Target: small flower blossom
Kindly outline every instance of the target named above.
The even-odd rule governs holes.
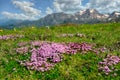
[[[0,32],[3,32],[2,28],[1,30],[0,28]]]

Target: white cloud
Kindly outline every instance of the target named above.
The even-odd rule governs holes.
[[[49,7],[47,7],[45,12],[47,13],[45,14],[50,14],[54,12],[62,12],[73,13],[84,9],[93,8],[99,10],[100,12],[104,12],[106,13],[110,12],[110,13],[114,11],[120,11],[120,7],[119,9],[120,4],[120,0],[89,0],[88,3],[87,3],[83,5],[83,2],[86,0],[53,0],[53,9],[52,9]],[[12,0],[13,4],[16,7],[23,11],[23,13],[13,13],[7,12],[5,11],[1,13],[8,18],[16,19],[29,20],[33,20],[37,19],[42,16],[41,14],[41,10],[34,8],[34,4],[33,2],[29,2],[24,0]],[[29,0],[32,1],[34,0]]]
[[[85,9],[92,8],[99,10],[101,12],[105,12],[106,13],[116,11],[120,11],[120,7],[119,9],[120,4],[120,0],[89,0],[89,2],[84,5],[83,4],[82,5],[83,1],[86,1],[84,0],[54,0],[53,5],[56,12],[66,12],[71,13]]]
[[[78,10],[83,9],[82,2],[82,0],[54,0],[53,5],[55,9],[55,11],[60,12],[71,12],[69,13],[74,12]]]
[[[23,11],[25,12],[23,13],[30,15],[30,16],[34,15],[35,16],[39,16],[41,12],[41,11],[32,7],[33,5],[34,7],[34,3],[23,1],[22,2],[18,1],[13,1],[13,4],[17,7],[21,9]]]
[[[54,12],[53,11],[51,8],[47,7],[46,12],[46,14],[50,14]]]
[[[41,12],[41,11],[35,8],[33,8],[34,4],[35,3],[30,2],[22,1],[13,0],[12,2],[14,3],[12,4],[16,6],[14,7],[16,7],[23,11],[23,13],[17,14],[17,13],[3,12],[1,13],[4,15],[8,18],[16,19],[29,20],[34,20],[38,18],[40,16]]]
[[[1,13],[4,15],[9,19],[14,19],[27,20],[35,20],[36,18],[35,17],[31,17],[26,15],[22,13],[20,14],[7,12],[5,11]]]
[[[119,9],[120,4],[120,0],[90,0],[88,4],[87,2],[87,7],[90,8],[94,8],[102,12],[107,12],[120,11],[120,7]]]

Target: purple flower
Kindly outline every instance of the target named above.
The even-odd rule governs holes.
[[[114,72],[115,68],[114,69],[114,65],[118,64],[120,61],[120,57],[116,56],[108,55],[107,58],[103,59],[103,62],[99,62],[99,69],[103,71],[106,75],[111,74],[109,73]]]
[[[21,54],[29,52],[28,51],[28,47],[20,47],[22,48],[17,48],[16,51],[17,53],[21,53]]]
[[[35,41],[30,43],[32,44],[30,45],[35,46],[41,46],[42,42],[38,41]]]
[[[24,46],[28,44],[28,42],[22,42],[18,44],[19,47]]]
[[[6,40],[19,38],[25,37],[22,35],[2,35],[4,36],[0,36],[0,40]]]
[[[18,46],[22,48],[18,48],[17,47],[16,52],[21,53],[25,53],[30,52],[31,54],[31,56],[30,61],[26,61],[22,63],[25,66],[29,69],[37,70],[38,71],[42,71],[42,72],[50,70],[52,68],[53,68],[54,65],[60,62],[61,62],[63,57],[62,56],[63,53],[70,54],[77,54],[75,53],[80,52],[84,53],[83,52],[87,53],[89,51],[95,51],[95,50],[99,51],[98,49],[94,48],[91,44],[85,43],[73,43],[75,42],[67,43],[59,43],[49,42],[41,41],[43,42],[39,41],[34,41],[29,43],[23,42],[24,43],[19,43]],[[102,66],[108,63],[106,62],[100,62],[99,65],[103,65],[100,67],[104,67]],[[114,62],[116,63],[118,62],[113,59],[115,58],[114,57],[110,59],[114,60]],[[110,71],[108,68],[106,72],[109,72]],[[106,70],[105,68],[104,70]],[[23,46],[25,47],[22,47]]]

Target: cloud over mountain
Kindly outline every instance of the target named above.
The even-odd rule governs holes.
[[[109,13],[108,12],[110,13],[114,11],[120,11],[120,7],[119,9],[120,4],[120,0],[90,0],[88,4],[87,2],[87,8],[94,8],[100,11],[101,12]]]
[[[79,10],[83,9],[84,6],[82,6],[82,0],[54,0],[53,4],[54,8],[57,12],[71,12],[69,13],[74,12],[75,12]]]
[[[46,12],[46,14],[50,14],[54,12],[53,11],[50,7],[47,7]]]
[[[95,9],[99,11],[101,13],[111,13],[115,11],[116,11],[120,12],[120,7],[119,9],[120,4],[120,0],[11,0],[12,2],[13,3],[8,2],[10,3],[5,3],[5,1],[4,0],[0,0],[4,2],[4,4],[8,4],[10,5],[5,5],[4,11],[1,7],[1,9],[0,18],[4,16],[10,19],[14,19],[27,20],[36,20],[47,15],[48,14],[60,12],[71,13],[80,12],[82,10],[91,9]],[[5,8],[9,8],[10,6],[10,9],[11,10],[7,9]],[[7,7],[5,6],[9,6],[9,7]],[[15,7],[15,9],[13,8]],[[21,14],[20,12],[21,10]],[[1,14],[2,12],[2,16]],[[13,6],[14,4],[14,7]],[[18,12],[20,13],[17,13]]]
[[[89,9],[88,8],[92,9],[93,8],[99,10],[100,12],[107,13],[115,11],[120,11],[120,7],[119,9],[120,4],[120,0],[88,0],[86,1],[88,2],[84,3],[85,0],[54,0],[53,4],[54,8],[57,12],[66,12],[71,13],[85,9]]]

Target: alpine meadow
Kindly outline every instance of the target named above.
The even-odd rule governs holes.
[[[120,7],[119,9],[120,4],[120,0],[0,0],[0,80],[120,80]]]
[[[112,80],[110,79],[119,80],[120,78],[120,56],[120,40],[120,26],[119,28],[120,23],[106,23],[102,24],[86,24],[78,25],[72,24],[62,25],[52,26],[49,28],[44,27],[38,28],[33,26],[28,28],[29,27],[21,28],[15,28],[11,30],[3,29],[0,33],[0,55],[0,76],[1,80],[3,79],[14,80],[22,80],[20,79],[27,80],[39,80],[37,79],[44,80],[89,80],[93,79],[100,80]]]

